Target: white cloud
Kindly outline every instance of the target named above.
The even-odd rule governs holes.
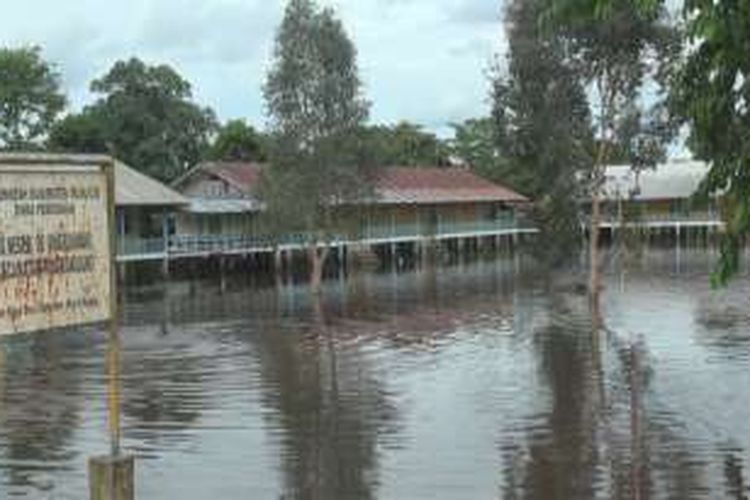
[[[221,118],[247,117],[260,126],[265,122],[261,88],[271,51],[275,29],[283,14],[283,2],[278,0],[135,0],[104,2],[97,0],[27,0],[4,7],[0,23],[0,45],[38,44],[42,46],[46,57],[60,66],[72,103],[76,108],[93,99],[87,90],[90,80],[103,74],[115,60],[137,56],[149,62],[170,63],[193,84],[196,99],[215,108]],[[359,50],[359,62],[368,97],[373,102],[372,119],[376,122],[392,122],[403,119],[414,121],[440,132],[451,122],[486,113],[488,89],[486,71],[495,53],[504,51],[506,43],[499,18],[500,6],[496,0],[321,0],[336,8]]]

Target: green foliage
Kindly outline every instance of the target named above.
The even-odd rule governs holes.
[[[89,119],[98,121],[101,125],[109,152],[131,166],[165,182],[175,178],[202,158],[208,146],[210,136],[216,127],[214,113],[209,108],[202,108],[192,101],[191,85],[172,68],[166,65],[150,66],[134,58],[127,61],[118,61],[103,77],[92,82],[90,90],[102,96],[85,112],[91,114]]]
[[[504,181],[499,177],[501,173],[498,165],[506,159],[502,158],[498,142],[498,135],[495,124],[491,118],[477,118],[467,120],[462,123],[452,124],[454,131],[454,138],[448,141],[448,147],[451,155],[465,162],[483,177],[494,180]]]
[[[601,168],[609,162],[612,151],[610,146],[616,145],[620,148],[619,155],[629,159],[634,168],[642,168],[653,165],[664,156],[664,146],[674,134],[674,125],[667,110],[666,89],[671,79],[680,50],[680,34],[675,24],[669,17],[662,0],[546,0],[547,7],[543,16],[552,32],[566,40],[567,56],[578,72],[590,86],[596,127],[597,143],[593,185],[600,183]],[[650,96],[643,98],[648,85]]]
[[[243,120],[230,120],[219,129],[218,133],[211,146],[209,156],[212,160],[225,161],[261,162],[267,160],[267,149],[266,140],[264,136],[257,132],[253,126],[248,124]]]
[[[85,109],[82,113],[68,115],[54,124],[48,138],[47,147],[50,151],[76,153],[107,153],[108,149],[102,121],[100,116],[90,109]]]
[[[493,89],[493,115],[498,131],[500,148],[509,159],[503,172],[513,186],[534,199],[541,199],[560,186],[574,196],[575,172],[590,168],[592,135],[588,102],[576,67],[571,66],[566,59],[564,39],[540,30],[537,22],[544,5],[538,0],[517,0],[509,5],[507,13],[510,46],[509,77],[496,76]]]
[[[42,59],[41,51],[37,46],[17,49],[0,48],[0,148],[10,150],[36,149],[46,136],[55,120],[65,107],[66,100],[60,89],[60,77],[53,67]]]
[[[712,167],[703,186],[703,194],[722,194],[725,199],[723,206],[726,230],[722,243],[721,257],[713,281],[716,286],[725,285],[737,272],[741,247],[744,245],[750,225],[750,131],[750,113],[748,109],[750,96],[750,2],[719,0],[712,2],[687,0],[684,7],[688,25],[688,42],[691,47],[674,93],[675,104],[691,129],[689,145],[696,156],[709,162]]]
[[[589,289],[597,310],[599,292],[601,288],[601,274],[598,250],[601,210],[600,197],[605,178],[605,168],[615,159],[627,159],[634,170],[654,166],[665,154],[665,146],[676,131],[668,111],[665,88],[672,75],[675,62],[680,52],[679,33],[669,18],[663,0],[544,0],[546,6],[541,16],[542,24],[551,35],[562,40],[566,59],[588,87],[586,95],[590,100],[589,108],[593,110],[594,135],[592,167],[581,186],[591,195],[591,217],[589,237]]]
[[[392,126],[367,126],[363,133],[374,162],[380,165],[395,166],[431,166],[447,164],[449,151],[445,144],[433,134],[425,131],[420,125],[404,121]]]
[[[572,256],[580,243],[580,227],[576,205],[579,196],[577,172],[588,170],[593,161],[591,156],[592,134],[589,108],[582,83],[576,71],[566,60],[564,40],[540,29],[538,21],[544,6],[540,0],[516,0],[507,6],[507,19],[510,48],[508,76],[496,71],[493,87],[493,122],[496,132],[493,171],[491,177],[509,185],[536,202],[532,214],[541,230],[541,237],[545,244],[535,246],[540,250],[539,256],[552,265],[558,264],[567,256]]]
[[[309,236],[318,241],[329,239],[339,226],[333,206],[361,197],[369,184],[369,162],[365,161],[362,132],[370,105],[363,97],[356,61],[356,50],[332,9],[319,9],[312,0],[290,0],[276,38],[273,63],[268,75],[264,90],[271,126],[270,168],[267,172],[261,194],[268,205],[269,217],[276,226],[304,229]]]

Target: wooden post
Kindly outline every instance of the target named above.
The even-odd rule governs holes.
[[[117,232],[115,228],[115,183],[114,164],[110,162],[104,167],[107,175],[107,187],[110,253],[110,308],[109,331],[107,355],[107,370],[108,422],[110,438],[110,455],[105,457],[95,457],[90,459],[89,466],[90,496],[91,500],[134,500],[133,481],[134,460],[132,456],[121,455],[120,388],[121,342],[119,333],[118,316],[117,278],[115,273],[116,259]]]
[[[104,456],[100,457],[94,457],[89,460],[90,495],[90,500],[134,500],[134,458],[130,456]]]

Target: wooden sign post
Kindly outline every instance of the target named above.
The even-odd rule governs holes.
[[[133,459],[122,456],[120,446],[120,342],[117,321],[117,294],[114,270],[116,253],[114,163],[110,157],[87,155],[0,154],[0,335],[19,334],[106,322],[109,326],[107,359],[110,456],[89,461],[91,500],[133,500]]]

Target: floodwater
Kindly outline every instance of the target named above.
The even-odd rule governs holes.
[[[593,337],[585,299],[573,273],[545,276],[531,260],[519,257],[399,274],[366,274],[328,283],[324,300],[312,301],[304,286],[258,287],[235,281],[224,292],[213,282],[180,283],[128,291],[123,303],[123,444],[137,459],[137,498],[142,499],[557,499],[615,498],[738,499],[749,495],[750,405],[750,280],[744,275],[727,290],[712,292],[707,277],[715,255],[704,251],[654,251],[633,262],[610,261],[603,306],[606,332]],[[96,330],[4,339],[0,361],[0,498],[87,499],[86,459],[108,451],[104,370],[105,336]]]

